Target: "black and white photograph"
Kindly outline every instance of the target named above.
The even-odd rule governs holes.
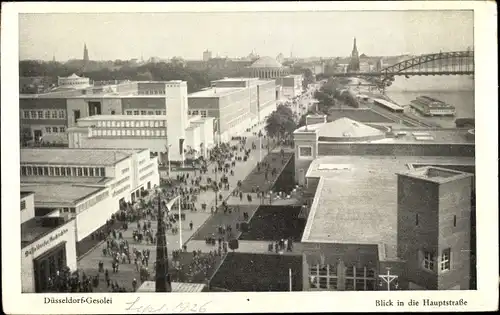
[[[390,297],[403,291],[454,291],[478,293],[479,258],[499,255],[480,249],[476,216],[476,187],[498,185],[477,177],[499,174],[495,165],[480,174],[475,156],[486,155],[493,144],[485,134],[498,131],[497,122],[480,121],[479,108],[496,121],[498,98],[479,92],[479,75],[478,14],[474,9],[324,10],[266,10],[266,3],[260,3],[260,10],[225,10],[77,11],[17,11],[17,44],[6,58],[2,24],[2,68],[8,63],[18,76],[6,78],[2,69],[2,155],[13,154],[17,164],[2,161],[2,209],[8,184],[11,205],[2,211],[15,213],[9,221],[2,219],[2,238],[8,237],[15,257],[20,248],[20,272],[11,272],[17,295],[41,296],[37,302],[57,309],[59,303],[116,304],[116,312],[210,312],[210,300],[155,305],[140,301],[140,297],[171,293],[211,296],[241,293],[331,293],[338,291],[386,291],[369,302],[373,311],[387,311],[392,306],[411,306],[410,297],[421,307],[461,310],[473,303],[466,295],[435,299],[408,295],[404,302]],[[488,222],[498,215],[498,197],[478,193],[483,202],[477,213]],[[498,237],[483,238],[482,245],[498,250]],[[482,167],[498,160],[496,149]],[[89,294],[97,302],[75,301]],[[14,99],[4,104],[4,90]],[[498,279],[497,269],[490,269],[490,277]],[[487,67],[496,69],[496,59]],[[475,148],[482,141],[480,154]]]

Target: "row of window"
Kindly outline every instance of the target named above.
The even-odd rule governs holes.
[[[365,267],[347,266],[345,269],[345,290],[375,290],[376,282],[376,274],[374,269]],[[336,265],[318,265],[310,266],[309,272],[311,284],[311,287],[319,289],[335,290],[339,290],[339,283],[338,281],[339,277]]]
[[[126,110],[125,113],[127,115],[132,115],[136,116],[143,115],[166,115],[166,110],[144,110],[135,109],[131,110]]]
[[[141,165],[145,163],[146,161],[146,159],[141,159],[143,160],[140,160],[138,164]]]
[[[130,169],[128,167],[123,169],[122,170],[122,174],[129,172]]]
[[[145,175],[140,177],[140,181],[142,181],[150,176],[152,176],[155,172],[154,170],[150,172]]]
[[[299,157],[312,157],[312,147],[308,146],[303,146],[299,147]]]
[[[165,90],[145,90],[143,91],[138,91],[138,94],[141,95],[164,95],[166,94]]]
[[[115,183],[111,185],[111,189],[113,189],[118,186],[119,186],[124,183],[128,181],[130,178],[130,176],[126,176]]]
[[[84,203],[81,204],[76,207],[76,211],[79,213],[93,206],[99,202],[103,200],[109,196],[109,192],[107,191],[104,192],[89,200]]]
[[[119,195],[124,192],[130,188],[130,185],[127,185],[123,187],[118,190],[114,191],[113,196],[114,197],[118,195]]]
[[[153,167],[154,167],[155,163],[152,163],[144,167],[139,170],[139,173],[141,173]]]
[[[91,177],[105,177],[105,168],[101,167],[100,168],[94,167],[70,167],[44,166],[40,166],[23,165],[21,168],[21,176],[68,176]]]
[[[113,120],[109,121],[97,121],[97,127],[108,127],[108,128],[112,127],[131,128],[146,127],[157,128],[161,128],[166,126],[166,122],[164,120],[158,121],[147,121],[149,120],[143,121],[116,121]]]
[[[453,217],[453,227],[456,227],[457,225],[457,217],[455,214]],[[418,212],[415,216],[415,221],[417,227],[419,224],[419,215]]]
[[[54,126],[50,127],[45,127],[45,133],[65,133],[65,127],[61,127]]]
[[[160,130],[156,129],[157,130],[147,129],[91,129],[91,136],[139,136],[146,137],[144,136],[158,137],[162,137],[166,136],[166,130],[164,129]]]
[[[452,249],[448,248],[442,251],[439,261],[439,270],[442,271],[446,271],[450,270],[451,266],[451,250]],[[423,256],[422,267],[427,270],[435,272],[435,266],[436,258],[434,253],[430,252],[423,252]]]
[[[21,200],[20,205],[20,209],[22,210],[26,209],[26,202],[25,200]]]
[[[202,118],[206,118],[207,116],[207,110],[188,110],[188,115],[194,115],[192,116],[201,115]]]
[[[36,110],[23,110],[23,115],[21,116],[25,119],[65,119],[66,117],[66,111],[64,110],[56,110],[42,109],[38,109]]]

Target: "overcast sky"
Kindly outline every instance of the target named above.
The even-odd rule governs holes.
[[[443,51],[464,50],[469,46],[473,46],[473,11],[430,11],[340,12],[333,12],[185,13],[115,13],[97,14],[93,13],[79,14],[69,13],[47,14],[20,14],[20,59],[38,59],[51,60],[54,54],[57,60],[81,59],[83,55],[83,44],[87,44],[90,60],[107,60],[140,58],[142,53],[145,59],[153,56],[167,58],[179,55],[186,59],[201,59],[203,50],[208,49],[215,55],[234,57],[246,56],[254,49],[260,56],[276,56],[281,52],[287,57],[292,53],[296,57],[326,56],[347,56],[351,53],[353,38],[357,38],[359,52],[374,56],[381,55],[419,54]]]

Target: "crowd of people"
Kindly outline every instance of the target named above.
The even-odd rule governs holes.
[[[96,241],[105,241],[105,245],[102,250],[102,260],[98,261],[96,274],[92,276],[64,271],[60,271],[50,278],[49,285],[51,291],[60,292],[91,292],[103,281],[107,290],[114,292],[125,292],[125,288],[112,279],[114,275],[119,273],[120,265],[134,265],[132,269],[139,273],[139,279],[133,278],[130,285],[135,290],[139,284],[151,278],[149,257],[150,253],[149,249],[137,250],[134,246],[156,244],[157,232],[152,227],[151,222],[157,220],[159,206],[161,208],[167,232],[173,235],[179,233],[180,221],[186,221],[186,212],[179,217],[178,212],[167,209],[167,201],[180,195],[180,205],[182,210],[198,211],[196,204],[200,193],[212,190],[224,206],[219,208],[212,206],[210,210],[213,214],[221,209],[226,213],[234,210],[223,202],[222,190],[231,190],[228,176],[233,176],[239,162],[248,160],[251,152],[257,148],[254,142],[247,148],[247,137],[240,137],[237,144],[221,143],[211,150],[208,159],[200,159],[198,169],[192,173],[179,174],[172,178],[163,180],[164,188],[157,191],[142,194],[143,198],[132,202],[123,202],[120,206],[120,210],[107,221],[104,229],[92,234],[92,239]],[[234,236],[232,225],[221,225],[218,229],[218,235],[207,238],[207,242],[218,248],[205,255],[195,251],[188,265],[180,265],[179,252],[174,251],[173,267],[184,275],[182,277],[186,282],[196,274],[201,273],[207,276],[217,260],[228,251],[229,242]],[[130,243],[124,236],[124,232],[129,230],[129,226],[135,226]],[[241,180],[234,189],[242,200],[244,194],[239,190]],[[258,168],[266,168],[269,172],[269,166],[265,163],[259,163]],[[201,203],[201,211],[208,211],[206,203]],[[248,213],[243,213],[243,220],[248,220]],[[194,229],[194,224],[190,220],[189,229]],[[236,230],[240,229],[240,224],[236,222]],[[271,174],[275,174],[276,170],[270,170]],[[108,261],[109,265],[105,265],[103,260]],[[153,263],[153,274],[155,271],[155,263]],[[182,251],[188,251],[185,246]]]

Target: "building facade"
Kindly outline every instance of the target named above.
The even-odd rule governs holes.
[[[71,127],[68,131],[70,148],[114,148],[149,149],[152,154],[158,155],[160,163],[167,163],[170,154],[171,161],[182,161],[188,157],[195,158],[202,156],[206,158],[208,154],[208,150],[214,146],[213,127],[213,118],[209,117],[193,116],[189,117],[184,143],[182,145],[184,152],[173,152],[179,145],[179,139],[169,139],[167,136],[170,122],[165,115],[97,115],[79,119],[77,127]],[[171,144],[172,149],[169,154],[168,149]],[[177,128],[175,124],[169,128]]]
[[[354,38],[353,49],[351,53],[351,58],[349,63],[348,70],[349,72],[353,72],[360,71],[360,64],[359,53],[357,47],[356,38]]]
[[[59,91],[51,93],[35,95],[20,95],[20,124],[22,133],[34,141],[68,144],[69,140],[67,131],[68,127],[76,127],[80,118],[98,115],[151,115],[164,116],[168,122],[167,138],[177,140],[172,144],[172,159],[181,160],[182,144],[179,139],[186,141],[186,130],[189,126],[188,117],[187,82],[183,81],[157,81],[153,82],[128,82],[120,84],[91,87],[84,89],[65,91]]]
[[[46,292],[50,277],[54,276],[56,271],[66,267],[73,271],[77,270],[77,261],[75,235],[75,219],[65,219],[59,216],[60,212],[56,210],[46,216],[40,217],[35,216],[35,205],[33,192],[21,192],[21,287],[22,293]]]
[[[260,80],[256,78],[226,78],[221,80],[213,81],[211,88],[190,94],[188,97],[190,115],[199,115],[202,117],[210,117],[214,118],[214,124],[216,141],[227,141],[240,133],[264,120],[264,118],[276,109],[276,86],[274,80]]]
[[[362,155],[385,156],[436,156],[475,157],[475,141],[468,129],[424,128],[393,127],[365,124],[346,118],[341,118],[332,122],[325,122],[301,127],[294,132],[295,154],[295,180],[301,185],[305,185],[305,175],[312,161],[319,157],[328,156],[358,156]]]
[[[90,87],[90,80],[89,78],[81,77],[73,73],[73,74],[67,77],[58,77],[58,86],[59,88],[72,89],[82,89]]]
[[[21,149],[20,162],[21,192],[34,192],[35,215],[42,216],[58,209],[63,217],[75,219],[75,232],[77,244],[88,237],[102,226],[112,215],[118,211],[121,203],[136,200],[145,190],[149,190],[159,185],[159,178],[157,157],[150,157],[150,151],[146,149],[104,149],[100,148],[86,149],[70,149],[38,148],[34,149]]]
[[[287,76],[281,77],[276,80],[280,83],[278,83],[281,87],[281,91],[282,95],[286,98],[293,98],[302,94],[303,90],[303,75],[289,75]]]

